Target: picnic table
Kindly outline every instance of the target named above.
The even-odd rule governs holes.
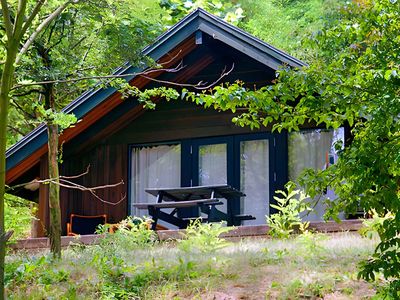
[[[246,215],[234,214],[229,208],[229,202],[245,196],[245,194],[229,185],[211,185],[207,186],[184,187],[170,188],[151,188],[144,190],[157,198],[155,203],[135,203],[134,206],[140,209],[148,209],[149,215],[153,218],[152,229],[156,228],[158,220],[162,220],[181,228],[186,228],[193,218],[182,218],[177,215],[178,210],[184,208],[190,208],[197,207],[199,211],[208,216],[201,221],[210,222],[226,221],[228,226],[240,223],[243,220],[250,220],[255,219],[252,215]],[[228,202],[228,208],[226,213],[219,210],[215,207],[224,203],[220,200],[225,198]],[[173,208],[172,212],[167,213],[161,209]]]

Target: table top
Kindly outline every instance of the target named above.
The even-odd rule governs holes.
[[[224,198],[228,199],[234,197],[241,197],[246,195],[238,190],[230,186],[231,185],[213,185],[201,186],[187,187],[165,188],[150,188],[145,190],[146,192],[151,194],[155,196],[161,195],[163,196],[162,201],[185,201],[203,199],[210,198],[213,191],[214,193],[213,198]]]

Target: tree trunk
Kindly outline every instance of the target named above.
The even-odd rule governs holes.
[[[52,121],[48,121],[47,125],[48,137],[48,146],[49,178],[51,178],[57,183],[49,183],[49,204],[50,222],[49,229],[50,249],[54,258],[61,258],[61,221],[60,198],[60,193],[59,178],[58,153],[59,138],[58,125],[53,123]],[[53,85],[51,84],[46,87],[46,92],[45,96],[46,102],[46,108],[50,108],[54,113],[56,109],[54,98],[54,92]]]
[[[4,209],[5,189],[6,167],[6,143],[7,145],[6,137],[8,118],[8,112],[10,99],[9,94],[13,79],[14,79],[14,72],[15,68],[14,64],[17,53],[17,44],[13,43],[9,43],[9,47],[7,50],[7,56],[5,64],[3,66],[0,88],[0,299],[4,299],[5,295],[4,290],[4,271],[5,263],[6,241],[6,236],[4,220]]]
[[[51,250],[53,257],[57,258],[61,258],[61,222],[60,199],[59,195],[60,193],[60,188],[58,184],[54,183],[49,183],[49,199],[50,217],[49,236],[50,240]],[[48,130],[48,144],[49,152],[48,150],[49,166],[49,177],[54,179],[57,183],[59,180],[58,153],[58,125],[49,123],[47,126]]]

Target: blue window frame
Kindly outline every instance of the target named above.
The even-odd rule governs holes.
[[[269,204],[274,203],[273,195],[276,190],[281,189],[287,181],[288,167],[287,133],[281,133],[281,134],[265,132],[266,133],[256,133],[204,138],[184,139],[176,141],[152,143],[151,146],[180,143],[181,147],[181,179],[180,177],[181,186],[194,186],[199,185],[199,149],[203,146],[221,144],[226,144],[226,156],[227,160],[226,167],[227,184],[239,189],[241,180],[240,175],[240,153],[241,142],[256,140],[268,140],[269,154]],[[186,217],[196,216],[197,212],[189,209],[181,209],[178,215]],[[150,144],[129,145],[129,166],[131,166],[132,152],[134,148],[146,146]],[[232,209],[236,213],[240,214],[240,198],[228,209]],[[130,189],[132,178],[131,169],[129,169],[129,189],[128,194],[130,201],[133,201]],[[275,213],[274,209],[270,208],[270,213]]]

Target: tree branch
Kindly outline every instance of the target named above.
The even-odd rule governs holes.
[[[7,125],[8,128],[17,133],[23,136],[27,133],[24,133],[18,129],[10,125]]]
[[[59,177],[62,179],[74,179],[78,178],[83,177],[83,176],[88,174],[90,170],[90,166],[92,165],[89,164],[86,169],[86,171],[80,174],[76,175],[69,176],[65,176],[63,175]]]
[[[182,61],[175,67],[173,68],[167,68],[153,69],[146,71],[137,73],[133,73],[116,75],[93,76],[86,76],[78,78],[74,78],[61,80],[57,80],[37,82],[33,82],[24,84],[18,84],[11,89],[14,90],[23,87],[36,85],[40,85],[51,84],[76,82],[81,81],[95,79],[104,79],[123,78],[133,76],[141,76],[144,74],[149,74],[157,72],[164,72],[175,73],[185,68]],[[152,77],[147,77],[150,78]]]
[[[80,174],[71,176],[59,176],[59,181],[55,180],[58,178],[53,178],[45,179],[41,180],[35,179],[29,182],[16,185],[11,187],[7,187],[7,191],[11,190],[15,190],[17,188],[24,187],[29,184],[48,184],[50,183],[58,185],[65,188],[78,190],[91,193],[95,198],[103,203],[110,205],[116,206],[122,202],[126,199],[126,195],[121,195],[121,199],[116,202],[112,202],[104,200],[96,194],[96,191],[104,189],[113,188],[124,184],[123,180],[117,183],[98,186],[90,187],[86,187],[82,185],[70,181],[66,179],[78,178],[88,174],[90,169],[90,165],[88,165],[86,171]]]
[[[226,65],[225,67],[218,79],[208,85],[207,82],[203,82],[201,81],[196,84],[187,84],[174,82],[170,81],[160,80],[153,78],[147,76],[143,74],[138,74],[138,76],[140,76],[149,80],[160,83],[174,86],[183,87],[189,87],[194,88],[198,90],[205,90],[209,89],[220,82],[223,78],[229,75],[233,70],[235,66],[233,62],[231,69],[230,70],[226,72]]]
[[[13,32],[13,36],[17,38],[19,41],[20,33],[21,35],[21,30],[24,18],[25,18],[26,2],[26,0],[19,0],[18,3],[18,5],[16,17],[14,23]]]
[[[35,7],[34,8],[28,18],[25,22],[23,28],[22,26],[21,34],[21,38],[23,34],[24,35],[27,30],[31,25],[34,19],[38,14],[39,13],[42,6],[45,2],[45,0],[38,0]]]
[[[24,109],[15,101],[13,100],[14,101],[10,101],[10,104],[14,106],[14,107],[22,112],[22,114],[32,119],[34,119],[37,117],[34,115],[29,113]],[[23,120],[27,123],[28,122],[27,120]]]
[[[8,40],[10,42],[12,38],[12,27],[13,27],[10,16],[10,12],[8,6],[8,4],[6,0],[0,0],[1,2],[2,12],[4,25]]]
[[[60,15],[65,8],[72,2],[74,1],[70,0],[69,0],[60,6],[45,19],[30,36],[21,49],[17,57],[16,62],[18,64],[21,58],[26,52],[37,36],[47,25],[59,15]]]
[[[41,93],[43,92],[38,89],[31,89],[31,90],[24,92],[23,92],[19,94],[14,94],[11,96],[16,97],[20,97],[29,95],[33,93]]]

